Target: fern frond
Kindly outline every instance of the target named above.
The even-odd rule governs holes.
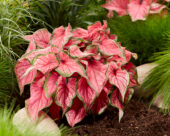
[[[138,54],[138,60],[137,60],[134,62],[136,65],[140,65],[146,63],[151,62],[149,58],[156,52],[158,52],[162,50],[165,46],[166,45],[162,44],[164,41],[163,36],[162,34],[167,32],[170,31],[170,15],[168,15],[165,17],[161,17],[159,15],[153,16],[147,18],[146,21],[140,21],[132,22],[129,16],[127,16],[121,17],[117,16],[112,19],[108,20],[108,24],[110,28],[112,33],[116,34],[118,37],[118,41],[120,41],[124,47],[125,45],[129,50]]]
[[[164,112],[170,112],[170,33],[166,33],[166,45],[167,47],[162,51],[157,53],[156,52],[154,56],[156,61],[154,62],[158,64],[158,66],[154,68],[147,78],[145,80],[141,87],[145,91],[147,95],[144,97],[152,97],[151,105],[154,101],[159,95],[163,97],[163,107],[167,107],[167,110],[163,108]]]

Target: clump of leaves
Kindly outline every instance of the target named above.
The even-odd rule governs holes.
[[[154,14],[159,13],[167,6],[163,5],[170,1],[164,0],[163,2],[158,0],[106,0],[106,4],[105,4],[101,6],[109,10],[108,15],[106,15],[110,18],[114,16],[113,11],[115,11],[117,12],[119,16],[124,16],[128,14],[129,14],[132,20],[132,21],[141,20],[145,20],[148,14]],[[164,14],[166,14],[165,12]]]
[[[81,121],[86,115],[90,111],[96,114],[102,113],[109,103],[113,106],[119,108],[119,119],[121,119],[123,115],[123,110],[125,105],[129,100],[133,92],[133,87],[137,85],[136,78],[136,68],[130,61],[131,57],[136,58],[136,54],[127,50],[116,41],[116,36],[110,33],[109,29],[107,27],[107,23],[105,20],[103,25],[99,22],[89,26],[88,29],[77,28],[72,30],[70,24],[65,28],[61,26],[55,29],[52,34],[45,29],[41,29],[37,31],[32,35],[29,35],[22,37],[30,42],[26,52],[18,61],[15,67],[15,71],[19,84],[21,95],[23,92],[25,84],[30,84],[30,97],[26,102],[28,112],[33,120],[37,119],[39,111],[49,106],[53,103],[56,102],[55,110],[50,107],[49,110],[56,113],[50,113],[59,118],[60,116],[60,110],[62,110],[62,114],[66,116],[68,123],[72,126]]]
[[[91,24],[99,20],[103,20],[105,18],[106,10],[101,7],[102,4],[104,4],[104,0],[32,0],[28,2],[29,6],[29,10],[31,14],[47,23],[53,28],[55,28],[61,26],[61,25],[66,26],[67,26],[69,22],[73,28],[78,27],[76,26],[81,26],[85,27],[91,23]],[[46,25],[47,29],[48,28],[50,27]]]
[[[74,24],[76,21],[77,17],[77,13],[88,0],[33,0],[29,2],[29,11],[35,16],[51,25],[52,28],[54,28],[62,25],[66,26],[68,23],[69,22]]]
[[[156,52],[153,58],[157,61],[154,62],[158,64],[158,66],[154,68],[150,74],[143,83],[141,88],[144,89],[146,95],[144,96],[147,97],[151,97],[152,99],[151,104],[153,103],[155,99],[159,96],[163,97],[163,103],[162,107],[166,107],[166,109],[162,109],[166,112],[170,112],[170,83],[170,47],[170,33],[167,33],[166,35],[166,39],[165,39],[167,47],[162,51],[157,53]]]

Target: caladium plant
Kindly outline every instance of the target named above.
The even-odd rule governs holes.
[[[119,119],[121,119],[125,105],[129,100],[133,93],[133,87],[137,85],[136,76],[136,68],[130,61],[132,57],[137,58],[136,54],[125,49],[121,44],[117,42],[115,35],[111,34],[107,26],[107,22],[104,21],[103,25],[99,22],[89,26],[87,29],[77,28],[72,30],[70,24],[66,28],[62,26],[54,30],[51,35],[46,29],[40,29],[31,35],[23,36],[25,40],[29,41],[29,45],[26,52],[18,61],[16,65],[15,70],[21,94],[23,93],[25,85],[30,85],[30,98],[26,102],[27,111],[33,120],[37,119],[40,111],[46,108],[49,108],[50,115],[54,118],[59,118],[65,115],[71,127],[73,126],[84,118],[88,114],[89,110],[95,114],[100,114],[106,109],[109,104],[119,109]],[[62,116],[60,114],[62,110]]]
[[[120,17],[121,16],[127,15],[129,14],[132,20],[132,21],[141,20],[145,20],[147,15],[150,14],[154,14],[159,13],[166,7],[163,3],[159,3],[159,0],[106,0],[106,2],[102,7],[107,9],[109,11],[107,16],[109,17],[107,18],[111,18],[115,15],[113,15],[113,11],[116,11]],[[170,2],[169,0],[164,0],[164,2]]]

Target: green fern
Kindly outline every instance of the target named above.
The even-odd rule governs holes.
[[[170,112],[170,32],[165,35],[163,35],[167,38],[165,39],[166,43],[165,45],[167,46],[164,50],[158,53],[155,53],[154,57],[152,59],[154,58],[156,61],[154,62],[158,64],[158,66],[154,68],[150,74],[145,80],[141,87],[143,89],[144,89],[146,96],[144,97],[152,97],[151,105],[153,103],[157,96],[161,95],[162,97],[163,95],[163,106],[169,108],[169,110],[162,109],[166,111],[166,112]]]
[[[132,22],[129,16],[120,17],[118,16],[110,20],[108,20],[108,23],[112,33],[116,34],[118,37],[118,41],[119,41],[130,50],[130,51],[135,52],[138,54],[138,61],[137,59],[134,63],[137,65],[140,65],[146,63],[150,61],[149,58],[156,52],[160,51],[162,49],[160,48],[166,47],[162,44],[163,42],[163,33],[170,31],[170,15],[169,15],[165,17],[161,17],[158,15],[154,16],[152,16],[147,18],[146,21],[140,21]]]

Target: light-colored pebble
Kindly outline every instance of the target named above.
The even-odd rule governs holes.
[[[148,64],[144,64],[137,67],[138,81],[139,84],[142,84],[145,78],[150,74],[151,70],[157,66],[157,64],[153,63],[146,63]],[[158,108],[167,109],[167,107],[164,107],[163,104],[163,97],[160,95],[158,96],[157,97],[153,103],[153,105],[157,106]],[[135,89],[135,95],[140,96],[138,97],[143,96],[146,94],[142,91],[141,92],[142,88],[138,87],[136,88]]]
[[[152,69],[158,65],[154,63],[146,63],[148,64],[144,64],[137,67],[138,81],[139,84],[142,84],[144,80],[149,74]]]
[[[38,118],[40,118],[38,122],[36,123],[31,120],[27,113],[26,109],[24,108],[22,109],[21,109],[14,115],[13,119],[13,123],[21,133],[25,133],[24,132],[29,130],[30,128],[33,132],[34,131],[38,133],[50,133],[50,136],[60,136],[60,131],[57,125],[46,113],[42,112],[41,111],[41,116]]]

